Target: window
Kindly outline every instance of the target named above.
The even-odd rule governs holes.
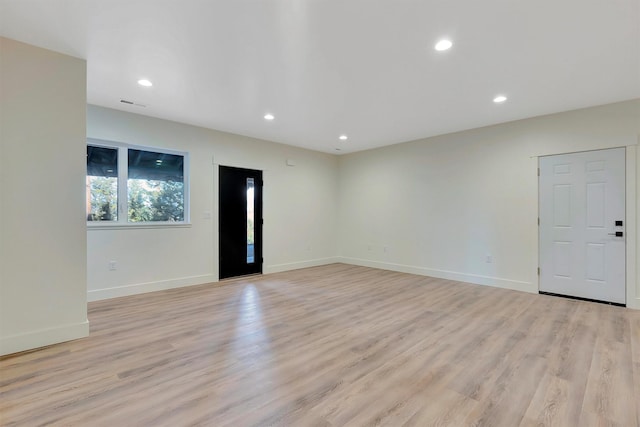
[[[95,146],[87,146],[87,221],[117,221],[118,217],[117,200],[118,202],[118,150],[114,148],[101,147]]]
[[[254,212],[254,189],[255,185],[253,176],[246,179],[246,198],[247,204],[246,209],[247,215],[247,263],[250,264],[255,262],[255,234],[254,221],[255,217]]]
[[[186,153],[130,146],[121,144],[90,140],[87,149],[87,221],[104,224],[181,223],[188,221],[188,182],[187,171],[188,157]]]

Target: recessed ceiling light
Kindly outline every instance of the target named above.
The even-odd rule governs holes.
[[[503,95],[497,95],[493,100],[494,103],[502,103],[506,101],[507,99],[507,97]]]
[[[271,114],[270,115],[269,113],[264,116],[264,119],[269,121],[274,120],[275,117]]]
[[[152,82],[146,79],[140,79],[139,81],[138,79],[138,84],[145,87],[151,87],[153,85]]]
[[[451,48],[453,44],[450,40],[446,39],[442,39],[436,43],[435,48],[438,51],[445,51]]]
[[[340,140],[344,141],[348,139],[347,135],[340,135],[339,138]]]

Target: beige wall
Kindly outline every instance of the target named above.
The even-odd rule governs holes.
[[[85,135],[86,86],[85,61],[27,45],[0,37],[0,354],[6,354],[88,335],[86,308],[86,238],[84,210],[84,185],[86,165]]]
[[[186,151],[190,154],[191,202],[191,226],[184,228],[122,229],[89,229],[87,234],[88,250],[88,299],[93,300],[168,288],[217,281],[218,273],[217,184],[218,164],[263,170],[264,272],[268,273],[334,262],[336,253],[337,157],[331,155],[154,118],[93,106],[88,107],[87,134],[91,138]],[[112,260],[117,262],[117,271],[109,271],[108,263]],[[296,166],[286,166],[287,159],[293,160]]]
[[[637,261],[635,224],[639,223],[636,166],[640,161],[636,147],[640,133],[640,100],[636,100],[519,121],[400,144],[340,157],[339,238],[339,256],[346,262],[533,292],[537,292],[537,215],[538,209],[537,156],[612,147],[627,147],[628,305],[640,309],[640,291],[636,268]],[[486,263],[487,255],[492,257],[493,263]]]
[[[537,288],[537,156],[620,146],[627,146],[628,304],[640,309],[640,283],[637,252],[640,205],[640,175],[635,172],[640,161],[640,100],[631,101],[503,124],[338,157],[274,143],[93,106],[89,106],[86,122],[86,62],[0,37],[0,355],[85,336],[88,332],[85,298],[98,299],[217,280],[217,165],[230,165],[264,170],[264,269],[266,273],[340,261],[534,292]],[[84,210],[85,199],[86,137],[189,151],[191,158],[191,225],[183,228],[117,229],[86,229]],[[107,270],[110,259],[118,262],[117,271]],[[286,159],[294,160],[296,166],[286,166]],[[494,262],[485,262],[489,254]]]

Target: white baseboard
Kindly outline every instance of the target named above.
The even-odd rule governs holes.
[[[102,289],[90,290],[86,293],[88,302],[138,294],[157,291],[196,285],[213,282],[217,282],[217,277],[213,275],[200,275],[160,281],[132,284]]]
[[[485,285],[495,287],[533,293],[538,293],[537,284],[533,283],[500,278],[434,269],[408,265],[383,262],[354,258],[344,257],[338,257],[335,262],[382,269],[420,275],[433,277],[481,285]]]
[[[87,291],[87,301],[89,302],[119,297],[134,295],[144,293],[209,283],[218,281],[217,275],[202,275],[152,282],[132,284],[107,288],[91,290]],[[274,273],[292,270],[329,264],[338,262],[336,258],[324,258],[320,259],[308,260],[300,262],[272,265],[265,265],[263,271],[264,274]]]
[[[59,326],[0,338],[0,356],[11,354],[72,340],[87,337],[89,334],[89,323],[86,319],[84,322]]]
[[[339,257],[327,257],[329,258],[324,258],[309,260],[299,262],[280,264],[270,265],[266,265],[263,270],[264,274],[276,273],[310,267],[332,264],[332,263],[341,262]]]
[[[635,298],[631,299],[628,299],[626,304],[627,308],[635,309],[636,310],[640,310],[640,298]]]

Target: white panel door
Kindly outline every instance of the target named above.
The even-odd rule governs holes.
[[[545,157],[540,157],[539,197],[540,291],[622,304],[626,303],[625,268],[625,148],[602,150]]]

